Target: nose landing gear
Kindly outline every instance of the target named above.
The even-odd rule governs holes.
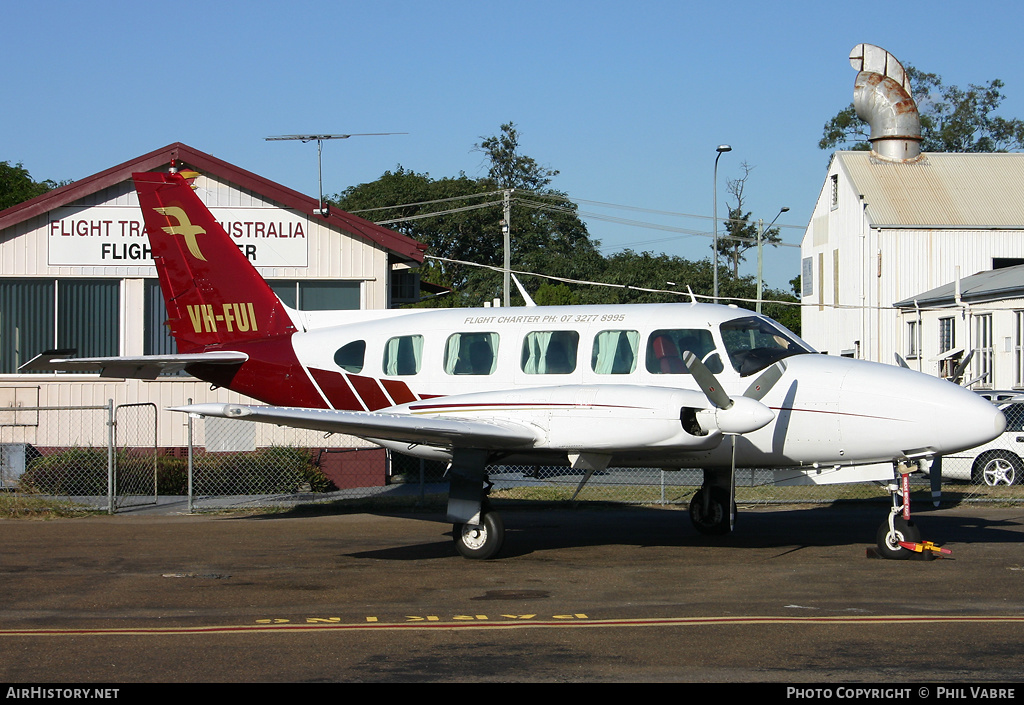
[[[881,524],[876,533],[876,551],[879,556],[886,559],[903,560],[916,554],[928,559],[953,552],[939,547],[931,541],[922,541],[919,528],[910,518],[909,468],[902,464],[899,468],[900,474],[900,484],[888,486],[893,504],[888,516]]]

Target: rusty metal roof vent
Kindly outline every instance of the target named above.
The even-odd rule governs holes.
[[[854,105],[858,116],[871,126],[870,140],[872,152],[882,159],[893,161],[909,161],[920,157],[921,130],[919,113],[911,92],[909,78],[901,64],[886,50],[870,44],[859,44],[850,53],[850,63],[858,73],[854,89]]]

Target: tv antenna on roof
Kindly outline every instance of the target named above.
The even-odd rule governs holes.
[[[306,134],[273,136],[265,138],[266,141],[298,140],[304,143],[315,140],[318,145],[319,202],[319,208],[314,210],[314,215],[329,216],[329,207],[324,201],[322,179],[322,144],[324,140],[337,139],[347,139],[354,136],[375,136],[405,134],[409,133],[354,133],[350,134]]]

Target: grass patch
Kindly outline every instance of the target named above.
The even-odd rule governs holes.
[[[98,514],[100,510],[67,501],[18,492],[0,492],[0,518],[15,519],[45,519],[66,518],[88,516]]]

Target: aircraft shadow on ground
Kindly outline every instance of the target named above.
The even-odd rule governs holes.
[[[686,511],[639,507],[583,507],[571,504],[564,507],[500,508],[507,533],[499,558],[511,558],[551,550],[597,546],[674,547],[684,548],[718,547],[731,550],[775,548],[790,550],[808,547],[874,546],[875,532],[888,513],[886,504],[874,503],[803,508],[738,511],[734,533],[724,536],[705,536],[693,529]],[[953,514],[929,506],[917,508],[913,516],[925,539],[940,544],[965,544],[1020,543],[1024,538],[1021,528],[1024,515],[1006,520],[988,520],[960,512]],[[351,557],[395,561],[445,559],[456,557],[450,525],[446,530],[443,512],[371,511],[367,514],[408,519],[418,519],[438,524],[438,541],[403,545],[345,554]],[[317,510],[304,509],[250,518],[258,520],[339,513],[328,508]]]

